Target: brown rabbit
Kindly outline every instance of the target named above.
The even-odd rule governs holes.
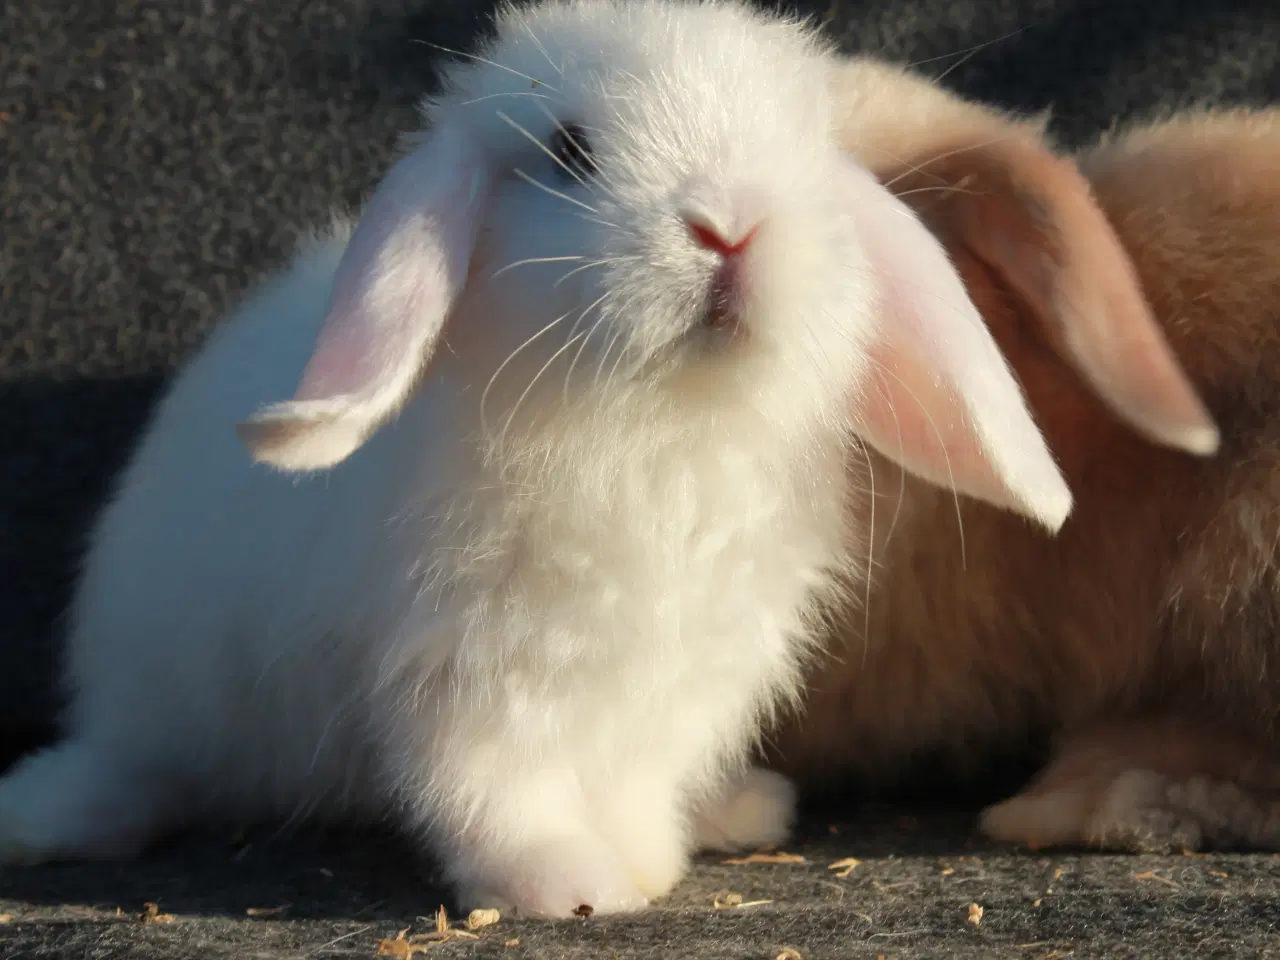
[[[874,580],[864,608],[850,608],[835,631],[831,657],[815,666],[807,709],[773,740],[771,762],[812,789],[854,780],[884,787],[926,758],[955,774],[976,769],[977,760],[1049,734],[1055,747],[1048,764],[1022,793],[983,812],[982,829],[1003,841],[1153,851],[1213,845],[1280,847],[1280,557],[1280,111],[1207,111],[1137,127],[1071,159],[1055,155],[1040,122],[1013,118],[954,98],[923,80],[870,61],[850,65],[850,147],[914,206],[947,247],[1023,387],[1077,499],[1074,513],[1056,537],[1005,511],[904,474],[868,451],[874,485]],[[1167,350],[1170,346],[1195,388],[1190,390]]]

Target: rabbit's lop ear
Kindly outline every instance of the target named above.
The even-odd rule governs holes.
[[[916,157],[913,168],[895,172],[893,188],[909,200],[950,249],[961,243],[1023,300],[1049,342],[1118,416],[1151,441],[1201,456],[1216,452],[1220,433],[1152,314],[1132,262],[1074,162],[1056,155],[1031,137],[1016,135],[992,139],[984,129],[935,156]]]
[[[878,327],[870,347],[871,369],[853,411],[858,431],[867,443],[911,472],[937,484],[1033,518],[1051,531],[1059,530],[1072,508],[1072,495],[1030,413],[1022,393],[943,247],[911,210],[850,159],[840,169],[842,199],[857,228],[879,290]]]
[[[446,121],[437,124],[421,145],[394,165],[372,197],[337,268],[330,309],[293,399],[266,407],[236,428],[255,459],[290,471],[328,468],[344,460],[404,404],[430,360],[453,302],[466,282],[481,215],[493,180],[485,151],[467,131]]]

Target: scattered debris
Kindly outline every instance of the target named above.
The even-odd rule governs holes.
[[[1208,875],[1224,879],[1230,876],[1228,873],[1219,871],[1208,871]]]
[[[785,947],[776,955],[775,960],[803,960],[802,954],[796,949],[789,947]]]
[[[11,922],[13,918],[12,914],[6,914],[0,914],[0,924],[7,924]]]
[[[733,858],[722,861],[723,865],[775,864],[795,864],[808,862],[800,855],[781,852],[777,853],[763,852],[758,851],[747,856],[738,858]]]
[[[408,927],[399,932],[394,939],[382,939],[378,941],[377,950],[375,956],[380,957],[390,957],[396,960],[410,960],[415,953],[425,952],[425,946],[411,944],[407,938]]]
[[[174,921],[174,916],[166,913],[161,913],[157,903],[151,902],[145,902],[143,911],[138,917],[139,923],[168,923]]]
[[[466,921],[466,928],[469,930],[475,930],[495,924],[502,918],[499,910],[495,909],[477,909],[471,911]]]
[[[1052,881],[1056,881],[1062,877],[1065,874],[1066,870],[1064,867],[1056,867],[1053,872],[1051,879]]]
[[[451,926],[445,906],[441,905],[438,910],[434,919],[435,929],[427,933],[408,936],[409,927],[401,930],[394,939],[383,939],[379,941],[376,956],[392,957],[396,960],[410,960],[416,954],[425,952],[431,944],[462,940],[472,941],[481,939],[476,934]],[[477,913],[485,911],[473,911]]]
[[[583,903],[574,909],[574,915],[585,919],[590,917],[594,914],[594,909],[591,905]]]
[[[275,907],[251,907],[246,910],[246,914],[251,917],[268,917],[277,916],[281,914],[289,908],[292,904],[285,904]]]
[[[318,869],[322,875],[329,879],[333,879],[335,875],[333,871],[328,868],[322,867]]]
[[[1042,904],[1042,898],[1036,898],[1032,903],[1032,907],[1040,907]]]
[[[837,878],[846,878],[862,863],[859,859],[852,857],[847,857],[832,863],[828,865],[828,870],[839,871],[834,874]]]
[[[943,876],[948,876],[954,874],[955,872],[954,868],[948,867],[941,870],[940,875]]]
[[[1153,880],[1164,884],[1175,889],[1179,889],[1179,885],[1175,882],[1167,878],[1159,876],[1152,871],[1145,872],[1134,874],[1134,879],[1139,880]]]
[[[768,904],[773,902],[770,898],[751,901],[744,901],[741,894],[730,892],[723,892],[715,894],[712,905],[714,909],[739,909]]]
[[[520,945],[520,938],[516,937],[504,941],[504,946],[509,948],[516,947]]]
[[[968,907],[968,913],[967,922],[976,928],[980,926],[984,913],[984,908],[976,903],[970,903]]]

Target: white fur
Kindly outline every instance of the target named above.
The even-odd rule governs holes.
[[[535,77],[606,133],[595,149],[611,171],[606,187],[576,194],[614,228],[521,180],[509,177],[495,198],[480,260],[489,271],[527,257],[586,254],[617,259],[552,285],[577,262],[517,266],[466,293],[436,369],[395,421],[334,470],[298,478],[253,465],[230,427],[295,386],[322,323],[346,232],[313,248],[229,321],[173,383],[96,530],[73,613],[66,670],[71,702],[64,744],[22,763],[0,787],[0,845],[8,859],[125,853],[167,823],[198,816],[392,816],[428,836],[474,904],[500,899],[528,912],[565,916],[581,901],[603,911],[636,907],[675,884],[690,852],[691,812],[744,757],[761,716],[794,687],[806,616],[846,546],[841,403],[857,380],[872,284],[835,268],[857,256],[840,218],[822,211],[826,134],[821,84],[816,48],[796,29],[760,23],[735,7],[586,3],[538,8],[506,23],[491,59]],[[665,203],[684,173],[702,173],[700,202],[729,211],[723,188],[747,184],[777,232],[762,238],[749,334],[740,343],[671,345],[711,267],[680,233]],[[530,97],[492,95],[529,90],[525,78],[484,66],[461,71],[449,107],[467,100],[517,166],[563,193],[552,163],[516,131],[493,119],[496,107],[545,142],[552,125]],[[568,335],[550,332],[506,364],[480,404],[485,385],[517,346],[565,310],[581,310],[607,290],[604,318],[569,377],[567,351],[516,409],[517,399]],[[790,812],[779,810],[761,830],[775,834]],[[801,172],[780,176],[781,155]]]
[[[232,427],[294,390],[317,341],[348,232],[320,241],[231,318],[172,384],[95,531],[72,614],[66,674],[71,703],[63,744],[23,761],[0,785],[0,860],[127,854],[165,826],[195,817],[390,817],[439,853],[468,906],[504,903],[526,913],[564,917],[584,902],[603,912],[638,908],[680,879],[697,834],[719,845],[774,841],[786,830],[792,798],[785,784],[742,772],[746,755],[768,712],[795,693],[810,620],[855,543],[847,527],[846,412],[864,377],[877,293],[849,213],[834,203],[827,51],[802,29],[729,5],[575,0],[504,14],[488,64],[458,66],[434,116],[463,120],[489,149],[499,173],[470,272],[429,371],[396,418],[372,436],[332,470],[293,476],[253,462]],[[750,252],[742,337],[722,338],[697,326],[715,259],[690,241],[679,214],[765,223]],[[560,179],[543,145],[555,127],[542,108],[589,128],[602,174],[585,187]],[[557,196],[518,177],[516,169],[566,196]]]

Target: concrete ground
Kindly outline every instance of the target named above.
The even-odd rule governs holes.
[[[383,171],[397,132],[413,124],[412,100],[432,82],[430,49],[410,41],[465,45],[485,5],[468,0],[117,0],[42,0],[0,7],[0,664],[0,763],[45,736],[51,711],[56,617],[66,599],[79,538],[166,373],[198,343],[217,314],[282,258],[300,229],[323,220],[332,204],[356,204]],[[914,821],[846,806],[836,817],[814,815],[789,851],[805,862],[725,866],[706,860],[669,902],[636,919],[497,925],[428,949],[445,956],[779,957],[789,946],[807,958],[966,956],[1245,957],[1280,953],[1280,862],[1267,855],[1159,858],[1034,855],[980,845],[964,812],[920,814]],[[392,838],[305,835],[296,837],[190,838],[128,865],[74,865],[0,873],[0,957],[184,958],[374,956],[380,939],[428,931],[443,894]],[[1261,102],[1280,91],[1280,5],[1229,0],[834,0],[811,6],[849,46],[924,62],[959,90],[1030,110],[1053,106],[1057,131],[1071,143],[1094,136],[1116,118],[1194,101]],[[828,866],[852,855],[862,861],[844,878]],[[739,893],[743,905],[715,908],[716,893]],[[146,902],[157,903],[158,919],[138,921]]]

